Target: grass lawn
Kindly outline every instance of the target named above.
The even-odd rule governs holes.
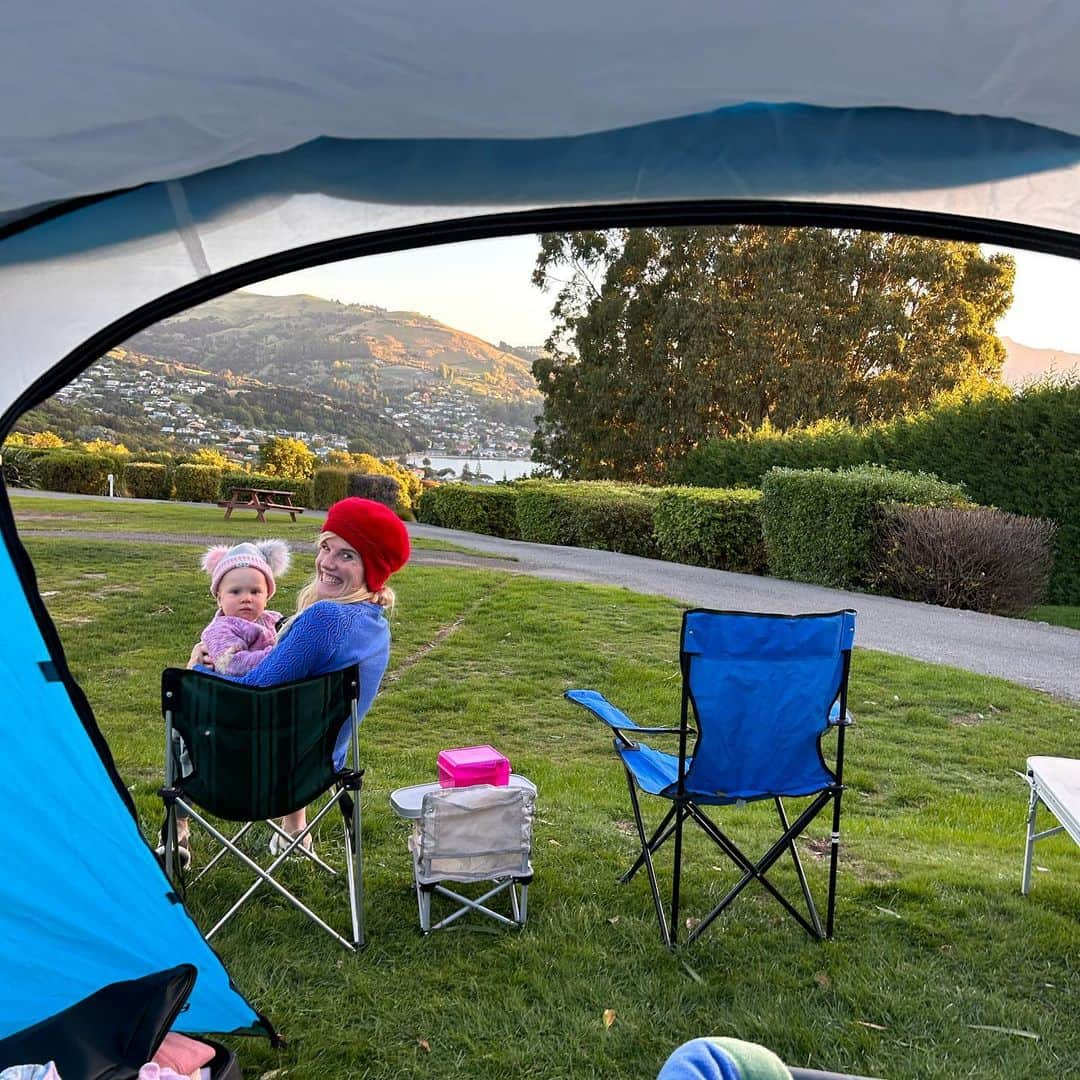
[[[270,894],[213,940],[239,987],[289,1039],[281,1052],[259,1039],[232,1039],[250,1077],[654,1077],[672,1048],[694,1035],[729,1034],[766,1043],[792,1064],[894,1078],[1064,1076],[1080,1058],[1080,858],[1066,838],[1042,841],[1032,896],[1019,897],[1027,787],[1017,775],[1029,754],[1076,756],[1080,707],[1005,682],[862,650],[854,656],[849,703],[859,722],[850,733],[836,938],[816,944],[774,902],[752,887],[697,944],[672,955],[661,946],[644,875],[623,887],[614,880],[632,858],[626,785],[605,728],[560,697],[568,686],[598,687],[642,724],[669,724],[679,697],[678,604],[611,588],[565,585],[493,571],[411,566],[398,575],[391,671],[362,731],[368,949],[353,957]],[[161,730],[157,687],[161,668],[182,662],[212,610],[197,560],[202,547],[34,537],[32,520],[20,525],[47,605],[150,836],[160,822]],[[539,786],[534,882],[524,932],[474,924],[424,938],[419,934],[404,824],[392,815],[387,796],[393,788],[433,778],[440,748],[490,741]],[[684,894],[685,915],[702,914],[732,877],[715,852],[694,842]],[[154,506],[147,518],[179,510],[179,516],[139,530],[195,535],[248,536],[251,523],[208,522],[196,511]],[[345,926],[345,888],[297,865],[286,868],[323,913]],[[223,870],[209,888],[192,890],[188,909],[206,927],[242,876]],[[753,849],[766,841],[766,808],[727,813],[730,831]],[[275,602],[286,611],[310,568],[298,557]],[[309,540],[311,523],[286,521],[274,533]],[[809,858],[812,883],[824,884],[824,864]],[[319,847],[334,851],[329,830]]]
[[[1025,617],[1034,621],[1040,621],[1080,630],[1080,606],[1058,605],[1042,605],[1031,609]]]
[[[171,535],[187,538],[204,538],[208,543],[256,539],[263,536],[273,536],[297,543],[313,543],[323,516],[321,512],[315,517],[301,515],[294,523],[288,515],[270,513],[265,525],[259,523],[251,510],[237,510],[229,520],[225,520],[221,509],[211,504],[195,505],[149,501],[55,498],[10,493],[9,497],[20,535],[49,534],[64,531],[79,532],[146,534],[150,536]],[[441,540],[417,538],[411,541],[415,548],[465,553],[478,557],[505,558]]]

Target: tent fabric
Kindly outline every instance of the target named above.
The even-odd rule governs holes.
[[[541,8],[464,0],[451,6],[423,0],[402,7],[382,0],[315,0],[302,6],[280,0],[107,0],[87,7],[73,0],[16,0],[6,6],[0,98],[7,105],[0,156],[0,210],[194,174],[233,161],[282,152],[322,135],[354,139],[538,139],[606,131],[753,102],[814,104],[835,108],[884,106],[1011,118],[1080,135],[1074,59],[1080,45],[1080,20],[1071,4],[994,5],[990,10],[914,0],[905,5],[870,5],[834,0],[798,7],[781,0],[732,0],[720,5],[681,0],[662,5],[642,0],[551,0]]]
[[[51,678],[52,657],[25,600],[22,583],[15,579],[9,558],[0,560],[0,595],[5,598],[5,648],[0,659],[0,685],[4,703],[0,732],[0,759],[5,763],[5,782],[0,787],[0,819],[5,822],[0,848],[0,1038],[19,1031],[108,985],[189,962],[199,968],[195,987],[176,1027],[190,1032],[248,1030],[257,1025],[258,1015],[231,986],[224,968],[178,902],[116,784],[115,773],[86,734],[65,684]]]
[[[552,0],[544,6],[354,0],[101,0],[15,0],[5,6],[0,50],[0,432],[101,353],[164,314],[267,276],[341,256],[507,231],[589,225],[606,203],[625,213],[655,204],[738,214],[836,209],[835,222],[893,212],[941,230],[1062,253],[1080,253],[1079,15],[1072,5],[868,5],[836,0],[798,7],[780,0],[734,0],[730,3]],[[8,646],[0,663],[0,748],[12,779],[0,793],[5,819],[24,825],[0,835],[0,1035],[50,1015],[103,985],[190,961],[200,970],[183,1030],[238,1030],[257,1019],[164,883],[47,615],[5,498],[0,497],[0,592],[6,604]]]

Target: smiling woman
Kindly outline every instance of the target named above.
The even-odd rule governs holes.
[[[298,594],[296,614],[284,622],[276,644],[262,661],[239,678],[217,670],[221,676],[246,685],[266,687],[326,674],[358,664],[361,682],[356,715],[361,720],[372,704],[389,660],[390,633],[386,613],[394,604],[394,594],[386,580],[406,563],[411,552],[407,528],[394,512],[379,502],[355,497],[339,501],[329,509],[317,551],[314,577]],[[338,735],[333,753],[335,767],[343,766],[351,734],[347,724]],[[306,811],[302,809],[284,818],[281,826],[294,837],[306,827]],[[209,671],[207,653],[201,642],[194,647],[189,665]],[[187,823],[179,818],[178,845],[187,847]]]

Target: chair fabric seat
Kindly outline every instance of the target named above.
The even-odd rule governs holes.
[[[640,788],[647,793],[670,798],[676,794],[679,771],[679,755],[662,752],[642,742],[632,748],[616,747],[618,754]],[[704,791],[688,785],[684,792],[696,803],[704,805],[731,805],[738,802],[747,802],[776,796],[797,797],[813,794],[829,786],[833,780],[833,776],[822,769],[820,778],[812,784],[793,784],[779,791],[746,788],[732,792],[720,791]],[[693,759],[688,755],[685,760],[687,773],[691,768]]]

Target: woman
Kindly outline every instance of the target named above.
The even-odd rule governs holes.
[[[394,592],[385,583],[410,557],[408,530],[395,513],[380,502],[352,496],[331,506],[318,541],[314,577],[298,594],[296,613],[281,626],[277,644],[264,659],[242,677],[223,676],[243,685],[269,686],[325,674],[358,663],[360,671],[359,719],[371,706],[388,661],[390,636],[386,613],[394,604]],[[282,819],[282,828],[293,838],[306,827],[306,809],[301,809]],[[332,759],[337,768],[343,766],[352,732],[346,724],[337,738]],[[208,671],[208,654],[200,641],[193,650],[188,666]],[[188,822],[178,818],[178,847],[188,848]],[[286,842],[275,833],[269,848],[275,856],[286,847]]]

